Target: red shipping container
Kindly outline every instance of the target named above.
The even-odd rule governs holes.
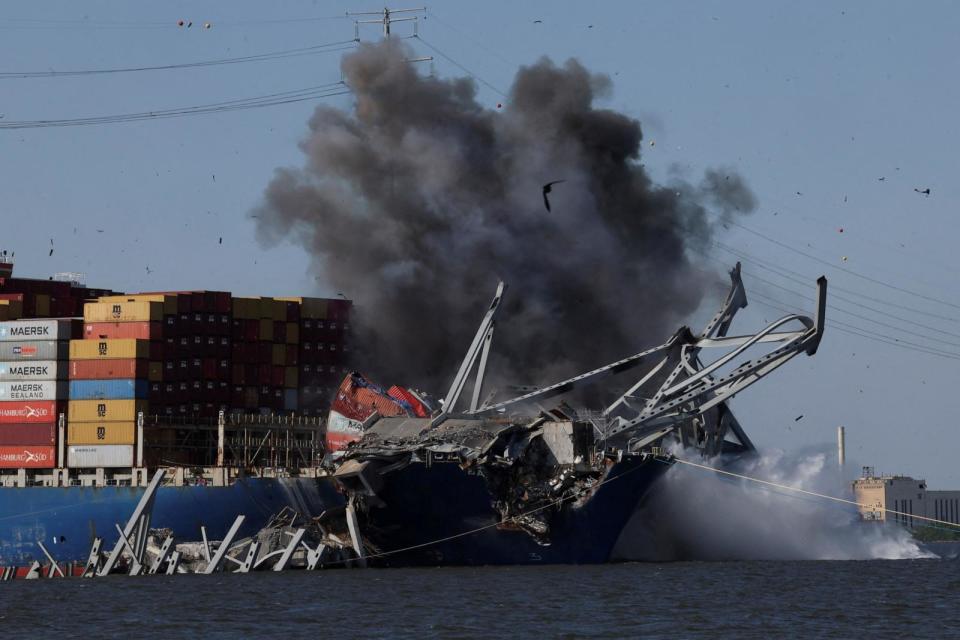
[[[62,406],[58,406],[56,401],[9,401],[0,403],[0,424],[4,425],[11,424],[39,424],[56,423],[59,413],[64,412]]]
[[[217,360],[213,358],[204,358],[202,361],[202,374],[203,378],[208,380],[216,378],[218,365]]]
[[[163,324],[159,322],[118,322],[114,323],[90,323],[84,325],[84,339],[134,339],[159,340],[163,338]]]
[[[103,360],[71,360],[69,366],[69,379],[101,379],[148,378],[148,360],[138,359],[105,359]]]
[[[286,351],[285,366],[297,366],[299,362],[298,356],[299,352],[297,345],[286,345]]]
[[[274,321],[273,326],[273,342],[280,343],[286,343],[286,322],[280,321]]]
[[[272,366],[271,369],[271,373],[270,384],[274,386],[280,387],[284,387],[285,377],[285,371],[283,366]]]
[[[52,468],[56,466],[55,448],[40,446],[0,446],[0,468]]]
[[[262,385],[269,385],[272,379],[272,365],[259,365],[258,368],[257,382]]]

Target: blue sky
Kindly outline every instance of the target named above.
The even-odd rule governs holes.
[[[948,2],[910,3],[654,2],[447,2],[432,5],[419,27],[423,39],[484,80],[478,98],[493,108],[508,88],[516,68],[546,55],[558,61],[576,57],[592,70],[611,74],[615,89],[605,104],[641,119],[647,141],[643,161],[656,178],[684,174],[696,179],[708,166],[729,166],[743,175],[758,197],[759,209],[716,240],[752,259],[743,263],[750,304],[737,325],[751,329],[782,314],[771,305],[811,311],[813,289],[787,278],[810,282],[823,272],[836,287],[828,317],[872,338],[829,329],[817,357],[795,360],[733,402],[741,421],[759,445],[796,449],[833,440],[837,424],[847,425],[849,458],[882,471],[925,476],[933,488],[960,487],[956,420],[960,399],[951,389],[960,363],[960,304],[956,250],[960,87],[955,81],[959,6]],[[331,294],[320,273],[310,273],[306,255],[294,245],[260,246],[249,215],[276,167],[301,164],[298,145],[315,102],[303,102],[268,108],[145,122],[69,128],[0,129],[0,188],[3,194],[1,246],[17,252],[17,273],[40,278],[57,271],[84,271],[89,283],[123,290],[207,288],[247,294]],[[0,72],[162,65],[256,54],[352,39],[354,26],[342,13],[379,7],[356,2],[33,2],[9,0],[0,19]],[[210,103],[337,82],[340,51],[244,64],[124,74],[26,79],[0,78],[0,122],[119,114]],[[438,56],[432,67],[439,76],[463,75],[461,68]],[[938,354],[878,342],[878,334],[907,341]],[[734,257],[718,246],[710,256],[718,271]],[[691,322],[697,328],[716,303],[710,300]],[[380,36],[376,26],[363,26],[360,35],[369,41]],[[349,95],[327,100],[348,107]],[[179,19],[194,21],[191,29],[176,27]],[[410,25],[397,25],[395,34],[410,34]],[[421,42],[410,41],[424,55],[431,53]],[[47,256],[51,236],[56,253]]]

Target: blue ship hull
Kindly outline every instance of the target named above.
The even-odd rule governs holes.
[[[596,564],[610,561],[613,549],[624,527],[638,506],[670,465],[653,458],[630,458],[614,465],[607,473],[602,484],[579,504],[568,503],[550,511],[549,545],[538,543],[530,534],[517,528],[504,528],[485,481],[481,476],[466,474],[457,463],[414,463],[384,476],[384,487],[376,492],[383,504],[369,506],[360,516],[360,526],[365,538],[372,543],[373,563],[380,566],[574,564]]]
[[[124,487],[0,488],[0,566],[23,566],[35,560],[46,561],[35,541],[41,540],[59,562],[86,561],[94,536],[104,538],[104,549],[112,549],[118,538],[114,524],[124,525],[143,494],[144,488]],[[160,487],[155,498],[151,528],[170,528],[179,542],[201,540],[200,527],[205,525],[210,539],[221,539],[238,514],[247,516],[239,536],[252,535],[265,525],[271,516],[289,506],[308,518],[318,516],[327,508],[343,504],[343,499],[330,480],[307,478],[244,478],[227,487],[200,486]]]

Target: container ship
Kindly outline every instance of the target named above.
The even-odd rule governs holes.
[[[75,273],[44,280],[13,277],[14,256],[0,251],[0,566],[18,566],[43,557],[35,542],[43,541],[62,562],[86,560],[94,536],[115,541],[114,524],[126,520],[142,494],[153,468],[168,467],[167,481],[155,498],[154,523],[172,529],[180,540],[199,540],[201,524],[214,537],[221,536],[239,513],[247,515],[242,535],[257,531],[271,516],[288,506],[307,516],[319,515],[332,502],[343,501],[332,483],[317,482],[323,450],[322,426],[330,398],[348,370],[351,301],[302,297],[241,297],[218,291],[174,291],[127,294],[83,286]]]
[[[253,536],[282,511],[292,509],[338,541],[349,540],[360,560],[383,566],[608,562],[618,545],[625,526],[672,464],[674,450],[709,457],[749,454],[754,448],[726,401],[800,353],[815,354],[823,332],[826,282],[822,277],[814,317],[790,314],[752,335],[727,335],[735,313],[747,304],[738,264],[731,272],[731,290],[717,313],[699,334],[683,326],[664,343],[568,379],[505,398],[502,391],[485,389],[486,366],[504,289],[502,282],[445,396],[441,400],[411,388],[382,386],[349,367],[350,300],[294,297],[252,298],[208,291],[120,293],[86,288],[74,282],[14,279],[10,259],[0,266],[0,549],[0,565],[22,565],[41,558],[40,541],[62,562],[84,562],[96,537],[115,545],[115,527],[132,513],[155,469],[165,468],[167,481],[156,491],[151,522],[183,540],[223,536],[238,514],[246,516],[238,536]],[[581,387],[617,376],[603,391],[611,403],[596,409],[573,408],[566,401]],[[747,361],[740,358],[750,348],[769,350]],[[472,393],[460,401],[471,377]]]

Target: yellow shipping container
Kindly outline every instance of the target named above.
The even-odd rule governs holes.
[[[299,336],[299,324],[297,323],[291,322],[286,324],[286,344],[299,344],[300,341]]]
[[[44,318],[50,317],[50,295],[38,294],[35,297],[35,316]]]
[[[67,429],[67,445],[130,444],[134,444],[136,433],[136,422],[132,421],[120,422],[70,422]]]
[[[272,351],[271,364],[277,366],[283,366],[286,362],[286,344],[274,344],[272,347]]]
[[[102,296],[98,298],[98,302],[105,303],[142,302],[158,302],[163,305],[163,315],[176,315],[179,311],[178,296],[173,294],[132,294],[124,296]]]
[[[327,300],[320,298],[311,298],[304,297],[292,299],[301,303],[301,318],[306,319],[327,319]]]
[[[253,297],[235,297],[232,299],[233,309],[233,317],[236,319],[259,319],[260,299]]]
[[[70,360],[110,359],[124,359],[149,358],[150,344],[148,340],[124,339],[85,340],[70,340],[69,354]]]
[[[265,319],[271,319],[272,321],[274,299],[270,297],[260,297],[258,307],[258,318]]]
[[[0,300],[0,311],[3,315],[2,320],[16,320],[23,317],[23,305],[22,301],[16,300]]]
[[[299,384],[299,373],[297,367],[285,367],[285,388],[292,389],[298,388]]]
[[[259,324],[259,340],[269,342],[273,341],[274,336],[273,325],[273,320],[269,319],[260,319]]]
[[[271,299],[271,319],[275,321],[287,321],[286,310],[287,302],[279,299]]]
[[[161,382],[163,379],[163,362],[157,361],[153,361],[149,363],[148,370],[148,380],[151,382]]]
[[[68,420],[70,424],[77,422],[111,422],[136,421],[138,412],[147,412],[148,402],[141,400],[70,400],[68,404]]]
[[[84,322],[116,322],[139,321],[159,321],[163,320],[164,307],[163,303],[151,301],[127,301],[125,297],[122,301],[88,303],[84,304]]]

